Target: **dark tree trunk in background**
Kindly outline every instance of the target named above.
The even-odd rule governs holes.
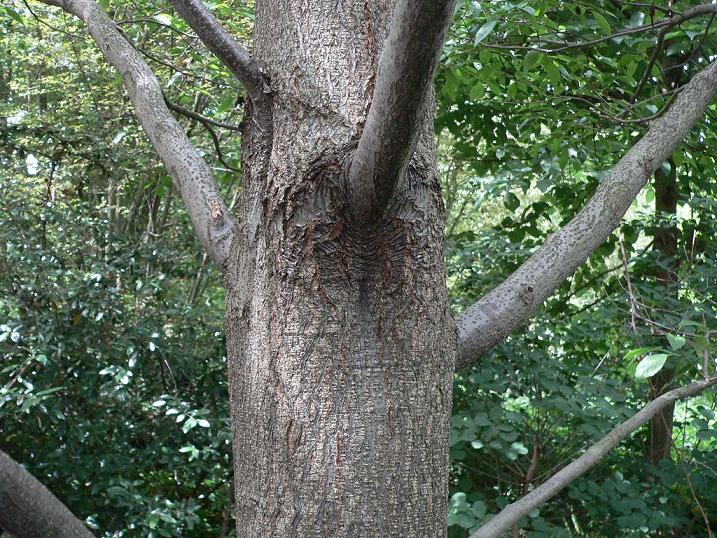
[[[665,296],[674,301],[678,299],[677,279],[675,257],[677,253],[677,238],[678,230],[673,226],[658,226],[654,234],[654,248],[658,255],[658,262],[666,265],[666,270],[659,270],[656,276],[658,286],[665,287]],[[674,411],[674,402],[655,415],[650,422],[649,449],[649,462],[657,466],[661,460],[670,458]],[[668,174],[661,168],[654,173],[655,211],[658,217],[667,215],[674,216],[677,210],[677,188],[675,162],[670,158],[670,169]],[[669,367],[664,369],[650,379],[651,395],[652,400],[670,388],[671,383],[675,375],[675,368]]]
[[[666,269],[657,271],[655,276],[657,285],[664,287],[665,297],[676,303],[678,299],[676,264],[678,230],[673,226],[657,226],[653,239],[658,262],[665,265]],[[674,402],[654,416],[650,421],[649,448],[648,458],[651,464],[656,465],[663,459],[669,459],[672,443],[674,408]],[[670,157],[667,162],[671,165],[668,173],[661,167],[654,172],[653,183],[655,194],[655,214],[659,220],[666,215],[675,216],[677,211],[677,176],[674,160]],[[682,66],[689,57],[683,55],[665,56],[662,61],[663,83],[666,91],[673,90],[684,84]],[[675,369],[667,366],[650,380],[651,394],[652,399],[671,388],[671,383],[675,375]],[[671,44],[672,40],[666,40],[664,51]]]
[[[433,148],[432,105],[421,123],[421,136],[406,178],[399,183],[387,211],[371,225],[357,219],[348,209],[345,176],[373,91],[375,68],[390,18],[391,0],[343,4],[323,0],[307,3],[261,2],[256,17],[254,58],[270,80],[273,103],[273,145],[263,148],[258,124],[248,123],[243,140],[243,195],[238,212],[239,227],[226,274],[228,301],[227,321],[238,535],[307,537],[446,536],[446,501],[448,466],[448,436],[455,349],[454,328],[448,313],[443,257],[443,210]]]

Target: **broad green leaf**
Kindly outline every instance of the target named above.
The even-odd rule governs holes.
[[[556,91],[561,89],[561,75],[559,70],[555,63],[551,60],[543,61],[543,65],[546,71],[548,78]]]
[[[624,355],[623,360],[630,360],[637,357],[644,355],[650,352],[659,350],[659,348],[653,347],[640,347],[629,351]]]
[[[531,70],[536,66],[537,66],[540,61],[542,57],[541,53],[537,51],[529,51],[525,56],[523,62],[523,70],[526,74]]]
[[[476,518],[482,518],[487,513],[487,508],[484,502],[479,500],[473,503],[471,510],[473,514]]]
[[[474,41],[474,45],[477,45],[485,39],[493,30],[496,25],[497,21],[496,19],[491,19],[480,27],[476,34]]]
[[[662,353],[655,353],[647,356],[638,364],[635,373],[635,377],[639,379],[646,379],[658,373],[663,367],[669,355]]]
[[[612,33],[612,29],[610,24],[606,18],[602,14],[597,12],[593,12],[593,15],[597,24],[605,35],[608,35]]]

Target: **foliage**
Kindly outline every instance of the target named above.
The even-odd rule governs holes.
[[[464,536],[578,455],[651,397],[652,376],[665,369],[677,385],[714,370],[714,345],[709,338],[716,325],[713,281],[717,273],[711,205],[715,195],[714,160],[703,150],[715,141],[708,118],[662,168],[677,186],[678,208],[673,215],[654,210],[656,184],[649,185],[620,227],[549,301],[524,333],[516,334],[482,359],[476,367],[456,376],[451,442],[452,482],[448,521],[451,536]],[[553,53],[535,51],[588,41],[664,16],[636,3],[568,3],[548,1],[535,3],[462,3],[443,63],[437,125],[447,182],[449,282],[455,307],[460,310],[497,284],[578,211],[615,161],[644,131],[645,122],[635,121],[653,115],[669,103],[669,60],[689,55],[679,80],[685,80],[704,65],[714,48],[713,28],[703,20],[691,21],[665,36],[667,45],[644,88],[639,83],[657,41],[656,32],[643,32]],[[709,484],[714,475],[714,397],[705,395],[677,408],[673,459],[646,473],[649,437],[645,428],[589,474],[519,524],[527,536],[608,536],[659,535],[702,536],[717,510]],[[674,235],[678,250],[670,257],[655,247],[656,236],[666,232]]]

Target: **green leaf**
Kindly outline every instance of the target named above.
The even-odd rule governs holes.
[[[662,353],[656,353],[647,356],[638,364],[635,373],[635,377],[638,379],[646,379],[658,373],[663,367],[669,355]]]
[[[485,88],[484,83],[480,82],[471,87],[469,94],[471,100],[476,101],[480,100],[485,94]]]
[[[465,513],[461,513],[456,515],[454,520],[456,524],[463,528],[469,529],[473,526],[475,522],[475,518]]]
[[[450,504],[451,506],[456,507],[466,503],[466,494],[463,492],[457,492],[451,497]]]
[[[492,31],[496,25],[497,21],[496,19],[489,19],[476,33],[474,41],[474,45],[477,45],[485,39]]]
[[[197,420],[191,417],[185,421],[183,426],[182,427],[183,432],[186,433],[192,429],[196,426],[197,426]]]
[[[486,427],[491,425],[491,422],[487,414],[483,412],[480,412],[475,415],[474,419],[474,423],[478,426],[482,427]]]
[[[560,71],[554,62],[549,60],[544,62],[543,63],[545,69],[549,80],[556,90],[556,91],[561,89],[562,84]]]
[[[487,511],[487,508],[484,502],[479,500],[474,503],[471,508],[472,513],[476,518],[480,518],[484,517]]]
[[[515,211],[520,205],[520,201],[516,195],[512,193],[507,193],[504,202],[506,208],[511,211]]]
[[[536,66],[537,66],[540,61],[542,57],[541,53],[537,51],[529,51],[525,56],[523,62],[523,71],[527,73]]]
[[[24,25],[24,21],[22,16],[13,9],[5,5],[4,10],[8,15],[19,23]]]
[[[162,24],[167,26],[171,26],[173,21],[172,22],[172,17],[167,14],[161,13],[156,15],[152,18],[158,22]]]
[[[612,29],[610,24],[606,18],[601,14],[597,12],[593,12],[594,19],[604,34],[608,35],[612,33]]]
[[[623,360],[630,360],[637,357],[644,355],[650,352],[659,350],[661,348],[651,347],[641,347],[629,351],[624,355]]]
[[[669,343],[672,350],[677,350],[681,348],[686,345],[686,340],[683,336],[677,335],[668,334],[667,339]]]

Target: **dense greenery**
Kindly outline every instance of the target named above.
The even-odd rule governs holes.
[[[223,334],[223,296],[216,271],[202,255],[177,196],[132,115],[118,76],[105,64],[77,21],[43,5],[16,1],[0,6],[0,421],[0,447],[24,465],[102,536],[232,536],[230,441]],[[460,2],[439,73],[436,129],[447,210],[447,260],[452,301],[457,312],[499,283],[554,231],[575,215],[606,173],[687,80],[711,59],[717,43],[709,16],[695,18],[666,31],[642,31],[578,46],[668,16],[663,8],[627,2]],[[651,398],[652,374],[669,374],[669,384],[680,385],[715,369],[717,248],[715,136],[712,111],[640,196],[618,230],[545,305],[528,326],[456,377],[451,443],[452,476],[448,520],[450,536],[461,537],[553,473]],[[520,524],[526,536],[706,536],[717,519],[717,438],[714,395],[706,394],[676,407],[672,457],[651,466],[648,429],[641,430],[603,463]],[[119,1],[104,5],[157,72],[170,102],[226,125],[222,127],[178,113],[193,141],[203,149],[230,201],[240,187],[238,126],[244,97],[232,78],[163,3]],[[237,36],[249,41],[253,3],[213,3],[213,10]],[[654,207],[667,185],[674,193],[676,208]],[[684,12],[692,4],[680,3],[673,12]]]

